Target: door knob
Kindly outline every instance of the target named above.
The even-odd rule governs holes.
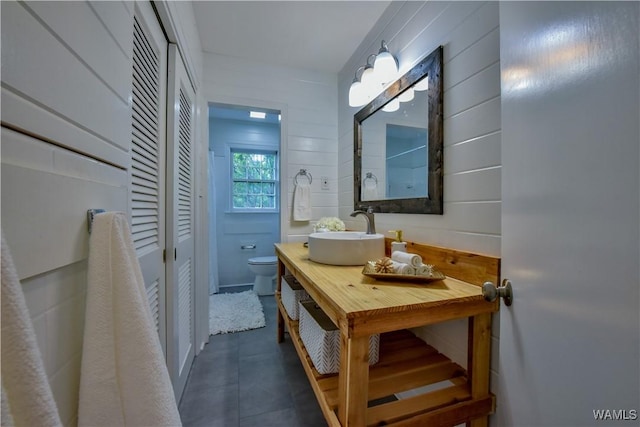
[[[513,301],[513,292],[511,282],[507,279],[503,279],[501,286],[497,287],[491,282],[485,282],[482,287],[482,294],[486,301],[492,302],[496,300],[496,298],[503,298],[504,302],[506,306],[511,306]]]

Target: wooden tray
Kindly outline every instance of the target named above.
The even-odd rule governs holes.
[[[375,262],[369,261],[364,267],[362,271],[363,275],[379,280],[395,281],[393,280],[401,281],[424,282],[429,282],[446,279],[446,277],[443,273],[439,271],[434,267],[430,276],[420,275],[397,274],[393,273],[379,273],[375,271]]]

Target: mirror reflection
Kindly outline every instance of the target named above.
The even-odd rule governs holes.
[[[442,47],[439,47],[421,61],[367,105],[354,116],[354,208],[371,207],[374,212],[401,213],[443,214],[442,152],[443,148],[442,127]]]
[[[396,111],[388,112],[383,108],[380,113],[373,115],[362,123],[361,132],[364,143],[362,149],[362,172],[364,176],[361,187],[361,201],[370,201],[384,199],[398,199],[422,197],[428,197],[427,183],[428,177],[427,169],[428,161],[428,114],[427,91],[415,91],[411,88],[412,100],[401,103]]]

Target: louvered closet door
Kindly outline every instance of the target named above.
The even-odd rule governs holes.
[[[166,309],[165,268],[163,258],[163,251],[165,247],[165,175],[166,129],[167,41],[149,2],[136,2],[134,20],[132,107],[132,134],[130,180],[130,208],[132,237],[143,275],[152,313],[164,352],[166,357]]]
[[[168,126],[167,193],[170,198],[167,204],[167,237],[172,253],[167,257],[168,295],[167,313],[168,317],[168,363],[176,397],[180,399],[194,356],[195,319],[194,314],[194,295],[195,289],[194,270],[194,177],[194,140],[195,94],[175,44],[169,44],[169,92],[168,104],[173,110],[168,112]]]

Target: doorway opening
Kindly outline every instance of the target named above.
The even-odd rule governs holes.
[[[280,241],[281,213],[280,172],[281,154],[281,111],[272,109],[225,104],[211,103],[209,107],[209,162],[210,294],[253,289],[256,275],[249,266],[249,260],[274,256],[274,244]],[[265,294],[263,283],[261,293]]]

